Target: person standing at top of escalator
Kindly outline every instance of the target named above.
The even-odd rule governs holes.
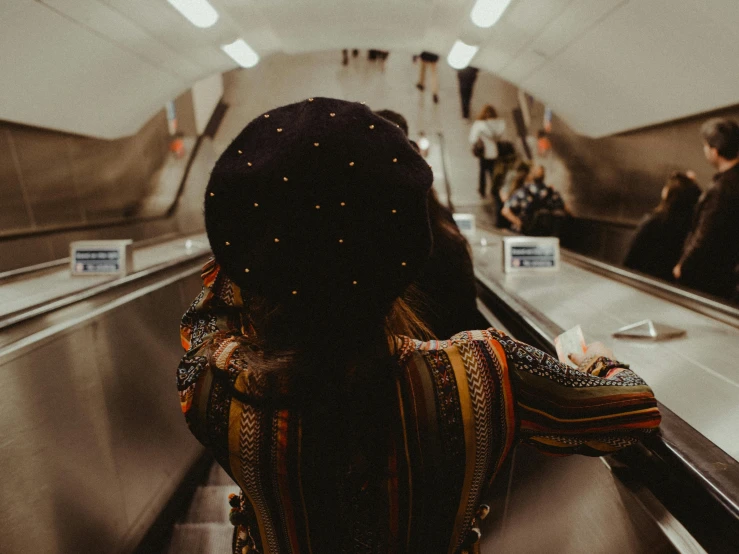
[[[414,56],[414,61],[420,57],[420,66],[419,79],[416,87],[421,91],[425,91],[425,82],[427,69],[430,73],[431,87],[433,102],[438,104],[439,100],[438,92],[439,94],[438,66],[437,66],[439,58],[438,54],[426,51],[422,51],[420,56]]]
[[[506,128],[506,122],[498,116],[496,109],[488,103],[483,108],[470,129],[469,142],[473,147],[473,153],[479,158],[479,192],[481,199],[486,197],[487,181],[488,175],[492,183],[496,160],[499,155],[498,142],[504,135]],[[494,201],[499,202],[499,191],[493,190]]]
[[[185,353],[177,370],[178,395],[189,429],[242,489],[232,499],[233,553],[346,553],[460,554],[475,551],[485,510],[480,504],[484,493],[517,443],[524,442],[551,454],[601,456],[636,443],[656,433],[661,418],[654,394],[646,383],[602,345],[593,345],[573,359],[578,370],[495,329],[464,331],[444,340],[425,340],[429,333],[406,301],[406,292],[426,264],[432,248],[427,200],[434,174],[398,128],[361,104],[326,98],[312,98],[261,114],[240,133],[217,160],[205,191],[205,225],[214,257],[203,269],[203,288],[183,318],[180,337]]]
[[[737,302],[737,267],[739,263],[739,125],[734,120],[715,118],[705,122],[701,129],[704,156],[717,170],[711,186],[701,197],[697,207],[691,233],[686,242],[680,260],[673,270],[673,274],[679,283],[710,294]]]

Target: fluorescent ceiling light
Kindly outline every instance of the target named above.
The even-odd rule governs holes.
[[[458,39],[454,44],[447,58],[447,61],[452,68],[457,69],[462,69],[468,66],[470,62],[479,49],[479,46],[469,45]]]
[[[238,39],[233,43],[221,46],[222,50],[226,53],[242,67],[247,68],[255,66],[259,60],[259,55],[242,39]]]
[[[510,4],[512,0],[477,0],[472,9],[470,16],[473,23],[478,27],[487,28],[493,26],[501,17]]]
[[[201,28],[208,28],[215,24],[219,17],[219,14],[207,0],[166,0],[195,26]]]

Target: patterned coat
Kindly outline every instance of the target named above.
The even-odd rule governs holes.
[[[425,342],[398,336],[395,408],[388,440],[387,467],[380,487],[353,481],[351,471],[337,476],[334,485],[345,493],[341,522],[336,522],[336,533],[343,533],[340,551],[355,553],[455,553],[475,550],[476,514],[483,493],[516,443],[525,442],[553,455],[579,454],[599,456],[632,444],[656,430],[661,420],[651,388],[624,365],[606,358],[592,360],[577,372],[544,353],[494,329],[462,332],[448,340]],[[203,271],[204,288],[183,318],[180,335],[186,352],[178,369],[177,378],[182,409],[192,432],[209,449],[242,490],[240,498],[233,499],[234,553],[320,553],[320,547],[313,540],[323,509],[311,493],[321,487],[321,458],[327,454],[316,449],[297,409],[243,401],[242,394],[258,397],[271,385],[263,373],[248,364],[240,291],[211,261]]]

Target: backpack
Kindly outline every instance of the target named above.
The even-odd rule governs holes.
[[[483,158],[485,153],[485,147],[483,142],[481,138],[478,138],[475,142],[472,147],[472,155],[478,158]]]
[[[533,236],[560,236],[564,227],[567,215],[565,211],[560,209],[554,210],[543,207],[536,210],[523,222],[521,231],[524,235]]]

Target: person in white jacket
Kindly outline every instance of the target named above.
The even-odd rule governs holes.
[[[479,158],[480,167],[479,178],[479,192],[481,197],[485,199],[487,186],[487,175],[489,175],[492,183],[496,159],[498,158],[498,148],[497,143],[502,137],[506,128],[505,121],[497,116],[497,113],[494,107],[488,104],[484,107],[471,128],[469,138],[470,145],[474,145],[479,139],[484,147]],[[499,191],[492,190],[494,200]]]

